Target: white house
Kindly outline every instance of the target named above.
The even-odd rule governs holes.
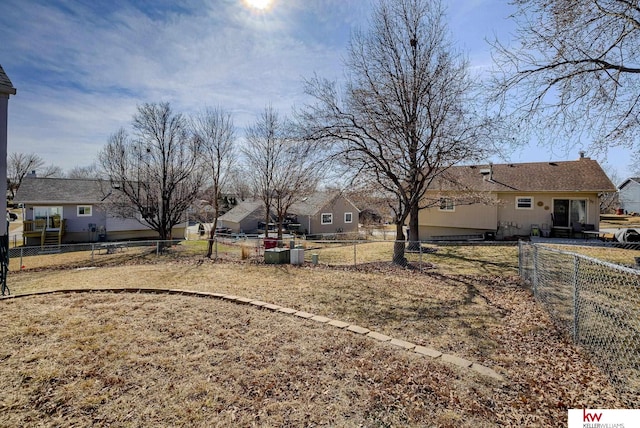
[[[619,201],[623,210],[628,213],[640,213],[640,176],[626,179],[619,187]]]

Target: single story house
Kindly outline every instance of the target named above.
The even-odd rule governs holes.
[[[581,155],[580,160],[574,161],[474,165],[452,167],[442,174],[425,195],[431,207],[420,211],[419,218],[419,235],[421,239],[434,239],[440,237],[463,236],[475,236],[490,233],[500,239],[533,234],[548,235],[552,234],[569,236],[577,229],[591,229],[597,231],[600,218],[600,193],[615,192],[616,188],[596,161]]]
[[[230,210],[218,218],[218,227],[230,228],[233,233],[254,233],[257,231],[259,223],[264,221],[265,218],[263,204],[261,201],[250,201],[241,201]]]
[[[619,187],[619,196],[620,208],[622,209],[627,213],[640,213],[640,177],[632,177],[624,181]]]
[[[108,181],[91,179],[77,179],[25,177],[15,197],[15,202],[24,204],[23,237],[25,245],[48,245],[64,243],[77,243],[103,241],[114,241],[138,239],[158,239],[158,233],[136,218],[121,218],[109,213],[109,199],[116,190],[111,188]],[[173,230],[173,238],[184,237],[184,223]]]
[[[317,192],[292,205],[287,214],[287,219],[291,225],[295,225],[297,231],[306,235],[314,235],[344,233],[358,233],[358,219],[359,211],[357,207],[339,191],[330,192]],[[235,233],[256,233],[264,227],[263,223],[265,219],[264,208],[262,201],[243,201],[219,218],[218,225],[222,227],[228,227]]]

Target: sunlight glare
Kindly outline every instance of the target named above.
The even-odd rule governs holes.
[[[243,0],[244,3],[249,7],[260,10],[265,10],[270,7],[273,0]]]

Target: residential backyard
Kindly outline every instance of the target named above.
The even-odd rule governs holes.
[[[403,269],[386,262],[391,243],[308,245],[320,255],[320,264],[288,265],[264,265],[251,253],[220,244],[218,262],[202,258],[205,242],[185,242],[159,254],[151,247],[126,248],[113,254],[70,253],[24,257],[24,270],[12,259],[9,285],[13,295],[58,290],[89,290],[93,292],[44,294],[0,301],[3,320],[0,330],[0,387],[4,391],[0,401],[5,426],[45,425],[208,426],[496,426],[566,426],[567,408],[629,408],[585,353],[555,330],[550,318],[518,279],[517,246],[440,246],[411,257],[421,268]],[[467,361],[488,369],[492,375],[395,345],[385,336]],[[633,251],[607,249],[606,255],[623,263],[633,263]],[[256,301],[312,315],[317,319],[309,319],[248,301]],[[340,327],[341,323],[360,326],[382,336],[365,335]],[[160,290],[190,290],[209,294],[171,294]],[[117,292],[124,288],[145,292]]]

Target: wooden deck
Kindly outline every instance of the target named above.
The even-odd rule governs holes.
[[[65,232],[66,221],[62,219],[48,226],[44,220],[25,220],[23,223],[23,238],[25,246],[27,238],[40,238],[40,243],[41,247],[55,245],[60,246],[63,237]]]

